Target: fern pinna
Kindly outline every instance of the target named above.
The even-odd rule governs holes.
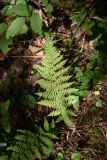
[[[74,88],[71,88],[71,85],[74,83],[70,82],[71,75],[70,77],[68,74],[69,67],[65,67],[66,60],[63,60],[63,58],[53,45],[53,41],[49,40],[48,41],[45,45],[44,48],[45,55],[41,62],[41,64],[36,65],[35,68],[39,73],[42,79],[38,80],[38,83],[40,86],[44,90],[36,94],[41,97],[41,99],[38,103],[44,106],[46,106],[53,109],[50,113],[49,116],[59,116],[59,119],[64,121],[67,126],[71,127],[71,122],[70,115],[74,114],[73,113],[73,110],[78,110],[79,104],[79,98],[75,94],[78,90]],[[73,109],[72,107],[73,105]]]
[[[9,160],[34,160],[35,158],[39,158],[37,159],[41,160],[43,159],[43,155],[49,156],[50,153],[53,147],[53,145],[54,145],[52,140],[56,139],[57,138],[54,134],[47,132],[46,132],[41,128],[39,128],[38,133],[34,133],[30,131],[26,130],[18,130],[17,135],[15,137],[14,144],[7,148],[9,149],[6,149],[12,152],[11,157]]]

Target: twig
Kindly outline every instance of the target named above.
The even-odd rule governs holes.
[[[80,52],[81,54],[84,48],[85,40],[85,35],[82,40],[82,43]]]
[[[12,56],[10,57],[17,58],[39,58],[36,56]]]
[[[24,55],[23,56],[21,55],[16,56],[18,55],[15,56],[11,56],[11,57],[16,58],[38,58],[38,57],[37,53],[43,50],[43,47],[38,49],[32,54],[37,54],[34,56],[35,55],[27,56],[29,55]]]

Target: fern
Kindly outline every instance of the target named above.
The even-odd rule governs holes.
[[[71,85],[74,83],[70,82],[71,75],[70,77],[68,74],[69,67],[64,67],[66,60],[63,60],[63,58],[53,45],[53,41],[49,40],[45,45],[44,48],[45,53],[45,57],[42,59],[41,64],[35,66],[36,69],[39,73],[42,79],[38,80],[38,83],[44,91],[37,93],[37,95],[41,97],[41,99],[38,103],[44,106],[46,106],[53,109],[53,111],[48,115],[51,116],[59,116],[61,120],[63,120],[70,128],[71,124],[71,121],[69,115],[71,115],[72,110],[70,109],[71,110],[67,109],[71,106],[76,110],[78,110],[79,104],[79,100],[78,96],[72,95],[78,92],[78,90],[74,88],[71,88]]]
[[[32,133],[31,131],[25,130],[19,130],[17,131],[17,135],[15,137],[15,141],[13,146],[8,147],[7,151],[8,150],[11,150],[12,152],[12,154],[10,160],[32,160],[36,158],[40,159],[41,160],[42,160],[42,156],[45,155],[49,156],[49,154],[53,146],[53,141],[51,140],[58,138],[55,135],[48,132],[45,132],[41,127],[38,132],[39,133]]]

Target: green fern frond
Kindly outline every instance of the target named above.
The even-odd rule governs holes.
[[[36,94],[41,97],[41,101],[39,102],[38,103],[42,105],[53,109],[49,116],[60,116],[60,120],[61,118],[70,128],[71,126],[71,122],[68,109],[71,105],[71,112],[72,110],[72,106],[77,112],[77,108],[79,107],[79,103],[74,103],[74,100],[77,100],[77,96],[75,96],[75,92],[76,94],[78,90],[74,88],[71,88],[73,82],[70,82],[70,80],[71,76],[68,75],[69,67],[65,67],[66,60],[63,60],[63,56],[57,51],[55,47],[53,47],[53,41],[49,40],[45,45],[44,50],[45,51],[45,55],[41,62],[41,64],[35,66],[36,69],[39,73],[41,77],[41,78],[38,82],[38,83],[41,87],[43,91]],[[79,102],[79,98],[78,101]],[[78,106],[76,106],[77,104]]]
[[[6,150],[10,150],[12,153],[10,160],[34,160],[36,158],[40,159],[41,160],[42,160],[43,155],[49,155],[50,153],[49,148],[51,148],[52,150],[53,145],[53,141],[51,140],[58,138],[55,135],[48,132],[45,132],[41,127],[38,132],[39,133],[32,133],[31,131],[25,130],[19,130],[17,131],[17,135],[15,136],[14,145],[7,148],[9,149]]]

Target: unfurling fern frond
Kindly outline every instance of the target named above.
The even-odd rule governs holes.
[[[48,107],[53,109],[53,111],[48,115],[51,116],[60,116],[60,117],[70,128],[71,124],[71,121],[69,117],[69,109],[68,109],[71,105],[74,109],[78,110],[79,104],[79,100],[78,96],[75,96],[75,93],[79,91],[78,90],[74,88],[71,88],[72,82],[70,82],[70,78],[71,78],[68,74],[69,67],[64,67],[66,60],[63,60],[63,58],[53,45],[53,41],[49,41],[45,44],[44,51],[45,51],[45,55],[43,59],[42,60],[40,65],[36,65],[35,68],[39,73],[41,77],[41,78],[38,82],[38,83],[44,91],[37,93],[37,95],[41,97],[41,101],[38,103],[40,104]]]
[[[45,132],[41,127],[38,132],[39,133],[32,133],[31,131],[25,130],[19,130],[17,131],[17,135],[15,137],[15,141],[13,146],[7,147],[9,148],[7,149],[12,151],[12,154],[10,160],[34,160],[36,158],[40,159],[41,160],[42,160],[43,155],[49,156],[50,151],[51,151],[53,146],[53,142],[52,140],[57,138],[54,134],[47,132]]]

